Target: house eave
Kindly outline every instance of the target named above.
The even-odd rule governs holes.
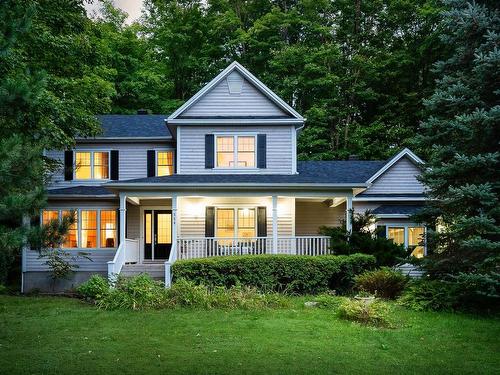
[[[173,141],[173,136],[163,136],[161,137],[99,137],[77,138],[74,139],[79,143],[98,143],[102,142],[117,143],[122,143],[145,142],[168,141]]]

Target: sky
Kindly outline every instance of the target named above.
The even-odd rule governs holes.
[[[119,8],[126,12],[129,16],[126,22],[131,23],[132,22],[141,16],[141,9],[143,0],[114,0],[114,5]],[[94,1],[94,4],[86,4],[85,7],[88,13],[90,14],[95,11],[99,9],[100,5],[99,1]]]

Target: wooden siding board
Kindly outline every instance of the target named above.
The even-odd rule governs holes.
[[[239,72],[234,71],[226,78],[231,79],[243,79],[242,90],[240,94],[230,94],[227,81],[224,79],[214,87],[183,113],[181,114],[180,119],[184,116],[195,117],[232,116],[230,117],[247,116],[284,116],[291,117],[275,104],[261,92],[251,83],[242,77]]]
[[[296,201],[295,210],[296,221],[295,224],[295,231],[297,236],[306,235],[317,235],[321,226],[338,227],[341,225],[341,220],[345,219],[345,210],[346,208],[345,203],[335,207],[329,207],[322,202],[313,201]]]
[[[415,177],[421,173],[420,169],[407,158],[405,157],[400,160],[374,181],[371,187],[366,190],[366,194],[389,194],[400,193],[404,194],[413,193],[424,193],[424,186]]]
[[[290,129],[294,126],[243,126],[239,125],[227,126],[180,126],[180,131],[182,142],[178,145],[180,158],[179,165],[179,174],[232,174],[236,171],[228,169],[205,169],[205,134],[210,133],[242,133],[249,132],[259,134],[266,134],[267,142],[267,167],[264,169],[253,169],[250,173],[275,174],[288,174],[292,173],[293,163],[293,149],[294,145]]]

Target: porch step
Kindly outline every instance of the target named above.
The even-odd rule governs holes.
[[[122,268],[120,275],[122,276],[129,277],[138,275],[142,273],[148,273],[152,278],[157,279],[163,280],[165,276],[165,267],[163,263],[144,263],[142,264],[125,264]]]

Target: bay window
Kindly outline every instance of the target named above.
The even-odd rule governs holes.
[[[77,151],[75,154],[75,179],[79,179],[83,180],[88,179],[93,179],[102,180],[109,179],[109,152],[105,151]]]
[[[256,137],[252,135],[238,135],[240,136],[232,135],[219,135],[215,137],[216,155],[216,167],[221,168],[255,168],[256,164]]]
[[[117,211],[114,209],[73,209],[76,221],[71,225],[61,248],[71,249],[74,248],[99,249],[116,248],[118,244],[117,235]],[[43,210],[41,217],[41,224],[46,225],[52,220],[62,220],[63,216],[70,215],[71,210]]]

